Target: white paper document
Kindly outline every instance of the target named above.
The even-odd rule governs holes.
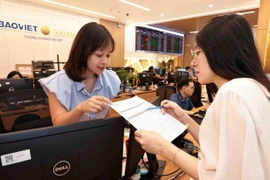
[[[160,109],[159,108],[150,110],[147,109],[155,106],[148,102],[136,96],[135,97],[128,99],[116,102],[115,102],[111,105],[109,105],[129,122],[137,129],[139,129],[156,132],[160,134],[166,139],[170,141],[174,140],[177,137],[185,131],[187,127],[169,114],[162,114]]]

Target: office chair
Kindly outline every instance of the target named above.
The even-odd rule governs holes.
[[[214,98],[218,90],[217,86],[213,83],[208,84],[206,86],[207,94],[209,102],[210,103],[212,103],[213,99],[213,96]]]
[[[201,85],[198,83],[194,82],[194,88],[195,86],[194,92],[191,97],[191,100],[195,108],[197,108],[204,105],[202,104],[201,99]]]
[[[3,122],[1,116],[0,117],[0,134],[3,133],[7,132],[3,124]]]
[[[51,117],[49,116],[44,118],[40,118],[40,116],[35,114],[24,114],[16,119],[14,125],[13,123],[12,130],[15,131],[20,131],[30,129],[39,128],[48,126],[52,126],[52,124]]]
[[[156,106],[159,106],[160,102],[160,98],[161,97],[157,96],[152,100],[151,99],[150,103]]]
[[[156,96],[160,96],[159,97],[160,102],[164,100],[165,99],[169,99],[172,94],[176,93],[176,88],[174,86],[170,86],[162,85],[164,86],[159,86],[156,91]]]

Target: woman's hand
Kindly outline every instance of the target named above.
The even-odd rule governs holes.
[[[184,120],[186,115],[186,113],[179,105],[172,101],[166,100],[165,100],[161,102],[161,106],[165,107],[160,109],[164,115],[165,112],[169,114],[177,119],[181,122],[185,124]]]
[[[165,139],[159,134],[154,132],[140,130],[136,130],[138,131],[135,131],[135,137],[136,141],[137,141],[141,144],[142,148],[148,152],[155,154],[161,154],[163,149],[168,146],[166,145],[171,143],[169,142]]]
[[[108,99],[102,96],[94,96],[81,103],[76,107],[80,112],[87,113],[91,112],[92,113],[97,113],[101,112],[106,108],[106,104],[112,104],[112,102]]]

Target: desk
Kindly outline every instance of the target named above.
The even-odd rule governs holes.
[[[134,96],[137,96],[149,102],[153,100],[156,96],[156,89],[152,89],[150,90],[145,91],[139,90],[133,90],[132,93],[127,92],[123,93],[122,93],[113,99],[112,101],[115,102],[123,100],[130,98]],[[111,115],[111,117],[115,117],[120,115],[115,111],[116,110],[111,109],[110,111]]]
[[[50,116],[49,105],[38,104],[38,105],[25,106],[24,109],[17,110],[13,110],[2,112],[0,112],[1,117],[3,122],[4,127],[7,131],[11,131],[12,130],[12,126],[17,118],[24,114],[30,114],[28,113],[39,115],[41,119],[42,118],[49,116]]]
[[[166,165],[164,169],[163,174],[167,174],[172,172],[179,168],[178,166],[177,166],[172,162],[166,158],[162,156],[158,155],[157,154],[157,159],[161,160],[165,160],[166,161]],[[188,174],[185,173],[181,176],[174,179],[176,180],[190,180],[190,176]],[[199,147],[199,145],[194,139],[191,135],[190,133],[186,133],[188,134],[184,137],[190,140],[194,143],[195,146]],[[162,177],[161,180],[167,180],[172,177],[174,177],[177,173],[175,174],[170,176]],[[179,170],[178,174],[180,172]]]

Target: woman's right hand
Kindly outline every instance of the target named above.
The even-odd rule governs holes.
[[[179,120],[180,122],[185,124],[184,120],[186,115],[185,111],[177,104],[174,102],[169,100],[165,100],[161,102],[161,106],[165,107],[160,109],[164,115],[165,112],[169,114]]]
[[[100,96],[94,96],[81,103],[76,107],[80,112],[87,113],[97,113],[101,112],[106,108],[107,104],[112,104],[112,102],[108,99],[106,97]]]

